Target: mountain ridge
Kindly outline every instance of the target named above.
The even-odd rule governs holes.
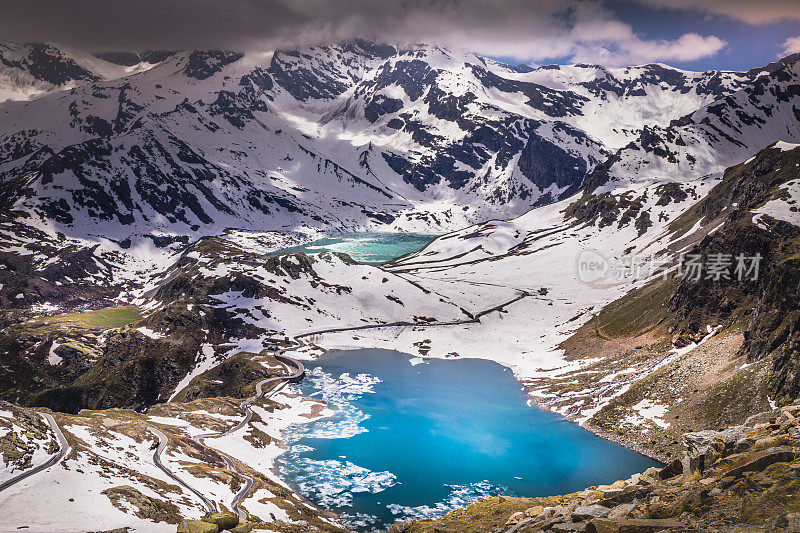
[[[615,146],[636,139],[637,124],[667,122],[680,112],[727,94],[758,76],[751,73],[689,73],[656,65],[611,70],[594,66],[546,67],[522,73],[491,60],[429,47],[399,51],[390,45],[361,43],[291,52],[276,52],[265,56],[218,51],[175,52],[146,70],[42,96],[19,107],[11,102],[0,106],[3,119],[0,176],[5,184],[45,171],[36,159],[75,157],[78,171],[100,165],[124,175],[134,154],[111,156],[146,140],[123,141],[126,135],[176,138],[188,162],[169,154],[171,141],[158,140],[152,160],[157,174],[195,174],[193,187],[233,179],[250,191],[236,200],[249,215],[226,225],[245,225],[254,216],[271,225],[298,214],[301,224],[324,226],[320,218],[333,220],[333,227],[391,227],[414,229],[429,226],[451,229],[497,216],[505,218],[574,193],[593,169],[611,155]],[[303,167],[318,167],[327,179],[352,181],[341,194],[369,197],[353,203],[341,198],[338,211],[351,211],[344,221],[317,206],[308,189],[315,184],[276,163],[287,158],[305,160]],[[648,118],[642,114],[624,131],[600,124],[599,118],[611,108],[617,121],[625,99],[642,99],[648,106],[661,100],[664,92],[671,93],[665,108]],[[89,219],[95,218],[81,198],[45,194],[47,182],[20,206],[29,211],[52,212],[77,211]],[[185,226],[202,226],[228,215],[225,210],[213,209],[183,222]],[[184,190],[184,202],[214,207],[213,195]],[[129,178],[125,188],[140,193],[142,206],[154,198]],[[124,208],[115,213],[120,228],[132,223]],[[110,199],[124,206],[126,199],[117,192]],[[114,190],[101,175],[90,179]],[[66,146],[88,143],[83,151]]]

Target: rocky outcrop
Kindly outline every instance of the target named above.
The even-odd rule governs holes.
[[[177,533],[216,533],[224,531],[228,531],[234,533],[249,533],[253,528],[251,524],[239,524],[239,518],[236,514],[228,512],[209,512],[200,520],[184,520],[180,522],[177,529]]]
[[[216,525],[207,522],[194,520],[184,520],[177,526],[177,533],[218,533],[219,529]]]
[[[229,530],[235,527],[239,524],[239,519],[237,515],[229,512],[210,512],[203,517],[203,521],[209,523],[214,524],[221,530]]]

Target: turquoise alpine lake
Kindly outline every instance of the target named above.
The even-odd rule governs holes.
[[[307,378],[295,386],[302,395],[323,399],[336,415],[288,428],[283,435],[288,449],[277,461],[283,479],[320,506],[335,511],[352,530],[371,531],[386,529],[389,525],[407,518],[423,519],[441,516],[453,509],[490,495],[544,496],[574,492],[590,486],[625,478],[660,463],[599,437],[554,414],[529,406],[526,394],[510,370],[494,362],[479,359],[421,360],[400,352],[372,349],[327,352],[320,360],[307,363]]]
[[[365,232],[338,235],[325,237],[302,245],[284,248],[269,255],[275,255],[301,252],[308,253],[316,253],[327,251],[346,253],[357,262],[367,264],[382,264],[402,256],[419,250],[435,239],[437,235],[432,235],[413,233],[387,233]]]

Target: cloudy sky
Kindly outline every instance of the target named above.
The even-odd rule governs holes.
[[[619,65],[659,61],[690,69],[743,69],[763,65],[781,56],[800,51],[800,0],[564,0],[136,0],[0,0],[0,41],[24,42],[45,41],[92,51],[159,49],[218,48],[265,50],[364,38],[400,43],[415,42],[439,43],[518,63],[532,64],[586,62]]]

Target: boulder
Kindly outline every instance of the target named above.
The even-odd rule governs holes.
[[[595,502],[601,500],[606,494],[601,490],[593,489],[595,490],[585,490],[580,493],[581,497],[588,502]]]
[[[202,521],[216,525],[220,531],[227,530],[236,527],[240,521],[236,514],[227,512],[209,512],[203,517]]]
[[[591,505],[579,506],[573,511],[573,517],[579,520],[583,520],[595,518],[601,518],[606,516],[610,513],[610,509],[601,505],[595,504]]]
[[[751,436],[742,436],[736,440],[732,447],[734,453],[742,453],[748,451],[755,443],[757,439]]]
[[[658,472],[658,476],[661,480],[665,480],[680,475],[683,471],[683,465],[682,460],[676,459],[663,468]]]
[[[682,523],[671,519],[609,519],[606,518],[594,520],[588,524],[585,531],[588,533],[653,533],[675,529],[686,528]]]
[[[603,499],[601,503],[607,507],[614,507],[623,503],[630,503],[635,500],[644,498],[648,495],[650,491],[648,487],[636,486],[630,486],[618,493]]]
[[[564,522],[554,524],[550,529],[550,531],[555,532],[582,532],[586,531],[586,523]]]
[[[523,512],[515,512],[510,516],[505,525],[514,525],[520,522],[526,518],[527,518],[526,514]]]
[[[683,443],[686,450],[686,454],[683,459],[683,470],[684,474],[701,473],[720,458],[721,458],[726,446],[726,435],[720,432],[711,430],[698,431],[700,432],[687,433],[683,435]]]
[[[635,507],[635,503],[625,503],[615,507],[608,512],[607,518],[618,519],[627,517]]]
[[[562,505],[558,505],[553,508],[553,512],[554,516],[563,516],[569,513],[570,509],[566,506]]]
[[[396,523],[389,527],[386,533],[404,533],[410,530],[414,523],[413,519],[407,518],[402,522]]]
[[[177,533],[219,533],[219,528],[214,524],[202,521],[192,520],[183,520],[178,524]]]
[[[253,529],[254,525],[247,523],[241,523],[235,527],[228,530],[231,533],[250,533]]]
[[[750,428],[753,428],[759,424],[768,422],[771,416],[771,412],[763,412],[754,415],[748,418],[744,423],[744,425]]]
[[[660,470],[659,468],[655,467],[651,467],[646,470],[645,470],[644,474],[649,477],[653,477],[657,476],[657,475]]]
[[[530,518],[537,517],[545,512],[545,508],[541,506],[535,506],[527,509],[524,512],[527,517],[532,517]]]

